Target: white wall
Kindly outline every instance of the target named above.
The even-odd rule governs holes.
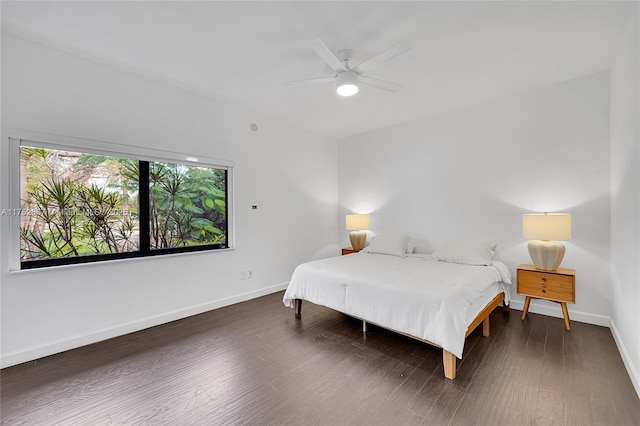
[[[0,153],[0,199],[2,208],[8,208],[8,138],[13,128],[179,152],[235,161],[236,250],[132,260],[8,273],[8,217],[0,217],[1,342],[2,367],[282,289],[296,265],[303,261],[338,254],[337,191],[337,141],[296,129],[265,117],[9,36],[2,36],[2,113]],[[240,281],[240,270],[254,268],[255,278]],[[249,131],[251,121],[259,125],[257,133]]]
[[[639,103],[640,91],[639,77],[640,73],[640,43],[639,8],[637,4],[612,67],[611,86],[611,211],[612,224],[611,233],[612,282],[613,304],[611,326],[615,338],[638,394],[640,395],[640,190],[640,111]]]
[[[515,279],[515,269],[519,263],[530,263],[525,241],[521,236],[521,214],[529,212],[558,211],[572,213],[573,240],[566,242],[567,251],[562,266],[577,269],[577,302],[569,307],[572,319],[608,326],[611,313],[609,178],[609,73],[604,72],[509,97],[464,108],[348,138],[339,141],[339,184],[341,215],[352,211],[372,214],[372,231],[378,233],[409,233],[417,242],[418,250],[431,253],[442,243],[451,239],[488,239],[498,242],[498,256],[508,265]],[[531,311],[561,316],[559,305],[545,301],[532,301]],[[516,295],[513,306],[520,309],[524,299]],[[341,243],[348,246],[347,233],[342,230]]]

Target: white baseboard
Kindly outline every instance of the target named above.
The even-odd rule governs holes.
[[[83,346],[148,328],[212,310],[259,297],[286,289],[288,282],[272,286],[190,307],[123,324],[113,327],[75,336],[70,338],[3,355],[0,359],[0,368],[4,368]]]
[[[640,376],[636,367],[633,363],[631,358],[624,344],[622,339],[619,334],[618,328],[616,327],[615,323],[612,319],[610,322],[610,328],[615,341],[622,358],[624,364],[626,368],[636,392],[640,399]]]
[[[529,312],[555,317],[559,318],[563,318],[563,316],[560,304],[557,303],[532,299],[529,308]],[[568,304],[569,314],[571,321],[576,321],[600,326],[609,327],[610,323],[610,318],[602,315],[593,314],[572,310],[570,305]],[[517,310],[522,310],[524,305],[524,300],[511,300],[509,306]]]

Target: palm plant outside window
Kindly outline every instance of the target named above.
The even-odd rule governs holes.
[[[228,169],[176,163],[145,161],[130,158],[27,146],[20,146],[20,259],[21,269],[170,253],[228,248],[227,193]]]

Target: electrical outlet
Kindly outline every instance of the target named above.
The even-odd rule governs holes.
[[[251,279],[252,277],[253,279],[254,274],[253,269],[249,269],[247,272],[247,278]]]
[[[246,280],[248,276],[248,271],[244,270],[242,270],[240,275],[241,279],[242,280]]]

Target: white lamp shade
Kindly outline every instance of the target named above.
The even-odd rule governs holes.
[[[346,216],[346,230],[355,231],[367,230],[370,229],[369,214],[350,214]]]
[[[571,215],[567,213],[545,213],[543,214],[523,214],[522,227],[522,232],[523,238],[531,240],[556,241],[563,241],[571,239]]]

